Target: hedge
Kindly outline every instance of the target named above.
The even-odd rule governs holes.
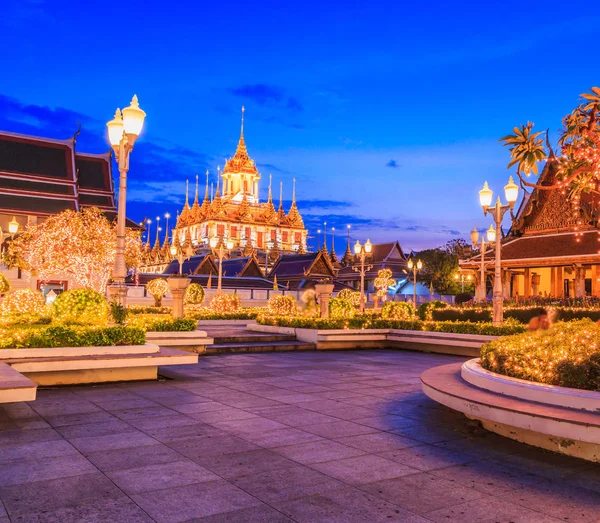
[[[492,309],[486,308],[446,308],[432,310],[432,319],[438,321],[456,321],[487,322],[491,321],[493,313]],[[552,309],[556,314],[553,321],[570,321],[583,319],[587,318],[596,321],[600,320],[600,310],[596,309],[582,309],[557,307]],[[542,309],[551,309],[538,306],[540,307],[522,308],[504,308],[504,318],[512,318],[526,325],[534,317],[538,316]]]
[[[121,327],[123,326],[111,327],[65,326],[64,325],[40,328],[26,328],[20,327],[9,329],[3,329],[0,333],[0,348],[42,348],[65,347],[110,346],[121,345],[140,345],[145,343],[145,332],[139,328]]]
[[[497,339],[487,343],[480,349],[481,366],[490,371],[516,378],[559,386],[590,390],[600,391],[600,326],[591,320],[586,319],[577,321],[557,323],[550,330],[531,332]]]

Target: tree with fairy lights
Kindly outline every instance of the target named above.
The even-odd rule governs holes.
[[[543,137],[544,131],[533,132],[533,122],[514,128],[513,132],[499,140],[509,147],[511,158],[507,168],[516,167],[516,172],[524,189],[528,187],[546,191],[560,188],[571,200],[577,200],[583,192],[600,194],[600,87],[592,87],[591,92],[580,94],[580,104],[562,120],[563,126],[559,133],[559,150],[555,152],[551,146],[547,130],[545,134],[545,144]],[[545,161],[552,163],[554,175],[551,179],[538,180],[538,184],[529,180],[532,174],[538,176],[540,163]]]
[[[392,278],[392,270],[384,268],[378,271],[378,275],[374,282],[374,285],[377,291],[377,295],[383,302],[386,299],[389,287],[396,284],[396,280]]]
[[[57,276],[69,277],[83,287],[95,290],[103,293],[110,278],[116,254],[116,225],[110,223],[100,209],[91,207],[78,212],[67,210],[50,217],[40,224],[30,226],[10,242],[3,261],[10,267],[18,267],[26,271],[34,272],[42,280],[47,280]],[[128,230],[126,238],[126,262],[129,267],[138,267],[142,254],[142,246],[138,232]]]

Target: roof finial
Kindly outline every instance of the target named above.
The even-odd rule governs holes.
[[[188,196],[189,192],[188,188],[189,184],[189,180],[186,180],[186,192],[185,203],[185,207],[189,207],[189,201]]]
[[[268,201],[269,203],[272,202],[272,174],[269,174],[269,178],[268,195]]]
[[[293,178],[293,190],[292,199],[292,203],[295,203],[296,201],[296,178]]]
[[[205,195],[204,200],[207,201],[209,200],[209,172],[210,171],[206,170],[206,184]]]
[[[328,254],[327,243],[326,236],[327,226],[327,222],[324,222],[323,233],[323,249],[324,253]]]
[[[280,200],[279,209],[283,209],[282,196],[283,198],[283,182],[280,182]]]
[[[196,182],[195,199],[194,204],[196,205],[198,204],[199,184],[199,177],[200,176],[196,175]]]
[[[241,132],[240,137],[243,141],[244,135],[244,116],[245,108],[243,105],[241,108],[242,115],[241,120]]]
[[[349,249],[350,247],[350,233],[351,225],[347,225],[347,243]]]
[[[217,167],[218,171],[217,184],[216,188],[216,192],[215,196],[221,195],[220,194],[219,190],[220,184],[220,179],[221,175],[220,170],[220,166]]]

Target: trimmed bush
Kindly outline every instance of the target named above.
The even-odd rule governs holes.
[[[459,305],[465,303],[469,302],[474,299],[472,298],[474,297],[467,293],[460,293],[455,296],[455,304]]]
[[[351,318],[355,315],[356,311],[355,307],[349,300],[341,298],[332,298],[329,302],[329,314],[332,319],[345,319]]]
[[[153,306],[133,306],[129,305],[131,306],[127,306],[128,313],[133,315],[144,314],[171,314],[173,308],[166,306],[157,307]]]
[[[414,308],[411,304],[404,302],[388,302],[382,307],[381,314],[381,318],[385,320],[395,320],[408,321],[414,319]]]
[[[361,295],[359,291],[354,291],[350,289],[343,289],[337,294],[337,298],[344,299],[348,301],[355,307],[360,307],[360,297]]]
[[[155,307],[161,307],[162,303],[162,299],[167,293],[169,289],[168,284],[166,280],[162,278],[157,278],[149,281],[146,285],[146,291],[154,298],[155,302]]]
[[[235,294],[221,294],[213,297],[210,303],[210,309],[215,313],[232,313],[237,311],[240,307],[240,302],[239,297]]]
[[[74,289],[59,294],[52,304],[52,312],[53,320],[60,323],[69,324],[91,324],[103,326],[107,324],[109,315],[109,306],[104,296],[98,292],[91,289]]]
[[[0,332],[0,348],[42,348],[65,347],[108,346],[123,345],[140,345],[145,343],[145,333],[141,329],[117,326],[104,328],[83,326],[72,326],[60,325],[43,328],[21,328],[5,329]]]
[[[145,332],[172,332],[195,331],[197,327],[197,321],[193,319],[176,318],[178,319],[168,319],[151,321],[151,322],[145,325]]]
[[[10,284],[8,280],[5,275],[0,273],[0,295],[4,294],[10,290]]]
[[[111,317],[113,322],[119,325],[123,325],[128,315],[128,309],[122,305],[112,300],[109,304]]]
[[[298,309],[296,301],[293,296],[287,295],[275,295],[270,297],[268,304],[268,309],[269,313],[276,315],[289,316],[294,316],[298,313]]]
[[[187,304],[199,305],[203,302],[205,295],[204,288],[199,284],[195,283],[191,283],[186,289],[184,297],[184,303]]]
[[[434,310],[444,309],[450,306],[446,303],[438,300],[434,300],[432,301],[424,303],[419,306],[418,311],[418,315],[421,320],[426,321],[430,321],[433,319],[432,314]]]
[[[600,325],[588,319],[576,321],[556,323],[551,329],[521,334],[502,338],[486,343],[480,351],[481,363],[482,367],[490,371],[516,378],[559,386],[590,390],[600,391]]]
[[[0,305],[0,313],[6,320],[13,321],[17,321],[21,323],[27,323],[32,322],[41,316],[45,315],[48,311],[43,294],[39,291],[31,289],[18,289],[5,295]]]

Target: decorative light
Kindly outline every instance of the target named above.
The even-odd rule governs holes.
[[[210,247],[214,249],[217,246],[218,242],[218,237],[214,236],[210,238]]]
[[[512,205],[517,201],[519,192],[519,187],[515,184],[512,176],[510,176],[508,184],[504,187],[505,193],[505,197],[508,203]]]
[[[471,241],[473,246],[475,246],[478,244],[479,238],[479,234],[476,228],[474,227],[470,234]]]
[[[487,231],[487,236],[488,242],[493,243],[496,241],[496,231],[492,224],[490,227]]]
[[[177,246],[174,244],[172,244],[170,248],[170,252],[172,256],[176,256],[177,252]]]
[[[489,187],[486,180],[483,187],[479,192],[480,203],[483,208],[486,209],[491,206],[493,195],[493,191]]]
[[[134,95],[130,105],[122,111],[123,121],[123,128],[127,136],[130,145],[133,146],[141,132],[146,114],[139,106],[137,95]]]
[[[362,247],[359,241],[357,240],[354,246],[354,252],[357,256],[358,255],[361,253]]]
[[[372,245],[369,239],[368,238],[364,246],[365,251],[367,254],[371,253],[372,249]]]
[[[420,259],[419,261],[418,259],[417,264],[417,269],[420,270],[423,268],[423,265]]]
[[[232,250],[234,246],[234,243],[232,239],[230,238],[229,237],[226,241],[226,247],[228,250]]]
[[[12,220],[9,222],[8,227],[9,233],[13,235],[16,234],[19,228],[19,224],[17,221],[15,216],[13,216]]]
[[[123,135],[123,120],[120,109],[117,107],[114,118],[105,125],[107,125],[109,141],[115,152],[118,148]]]
[[[411,259],[409,259],[407,266],[409,270],[412,270],[414,265],[413,260]]]

